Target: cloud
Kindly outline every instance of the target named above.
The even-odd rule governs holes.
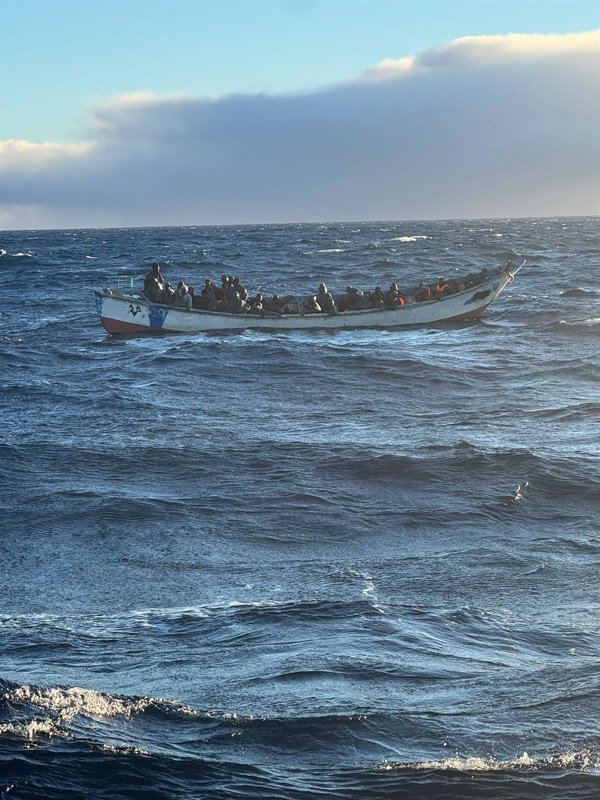
[[[396,60],[388,58],[350,83],[307,94],[290,96],[234,95],[211,100],[182,95],[160,96],[146,92],[118,96],[90,111],[84,142],[72,145],[11,141],[0,143],[0,226],[9,227],[200,224],[236,222],[511,216],[599,213],[600,209],[600,108],[597,78],[600,48],[600,33],[558,35],[521,35],[464,37],[441,47]]]
[[[583,57],[589,58],[591,67],[597,70],[600,53],[600,37],[597,31],[564,35],[552,34],[520,34],[471,36],[458,38],[443,46],[429,49],[416,56],[410,56],[397,59],[386,58],[378,65],[365,72],[363,77],[370,79],[388,79],[411,71],[415,72],[438,69],[476,69],[488,66],[509,65],[524,65],[538,63],[546,59],[553,61],[573,57],[579,59]]]
[[[24,140],[9,139],[0,143],[0,168],[4,168],[8,171],[30,170],[37,171],[51,164],[55,166],[60,163],[68,163],[89,153],[95,147],[90,143],[61,144],[51,143],[35,143]]]

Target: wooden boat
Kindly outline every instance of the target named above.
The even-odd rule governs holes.
[[[112,289],[95,290],[96,307],[103,327],[112,334],[174,332],[189,333],[213,331],[239,331],[247,329],[270,330],[291,330],[389,328],[430,325],[478,319],[497,297],[525,263],[524,259],[516,265],[511,262],[505,267],[500,267],[475,286],[440,298],[421,302],[408,302],[403,306],[387,309],[373,309],[346,311],[334,313],[275,314],[267,312],[255,313],[236,313],[200,310],[188,310],[148,301],[142,293]]]

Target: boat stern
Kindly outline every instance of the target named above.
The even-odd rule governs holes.
[[[117,294],[111,290],[94,290],[96,309],[102,325],[106,331],[112,334],[117,334],[141,332],[158,332],[163,330],[169,309],[163,306],[155,305],[149,303],[139,295],[129,295]]]

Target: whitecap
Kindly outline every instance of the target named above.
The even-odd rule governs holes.
[[[40,688],[24,685],[7,691],[2,695],[3,699],[11,703],[27,703],[38,709],[53,712],[62,724],[72,722],[76,716],[82,715],[96,719],[107,717],[123,717],[128,719],[132,714],[142,712],[151,704],[152,700],[145,698],[121,698],[78,687],[60,688],[62,687]]]
[[[54,736],[65,737],[66,735],[52,718],[44,720],[32,720],[25,722],[16,722],[0,724],[0,735],[7,735],[31,741],[39,736]]]
[[[419,240],[427,240],[433,238],[425,235],[416,235],[412,236],[406,236],[394,237],[389,241],[407,242],[405,243],[411,242],[415,242]]]
[[[580,325],[588,327],[594,326],[600,324],[600,317],[593,317],[578,321],[560,320],[558,324],[570,327],[576,327]]]
[[[465,757],[457,756],[436,760],[431,760],[419,762],[384,762],[380,769],[389,770],[407,770],[477,772],[497,772],[516,771],[525,769],[541,771],[570,769],[575,771],[596,770],[600,768],[600,750],[584,749],[584,750],[554,754],[537,758],[531,757],[526,751],[512,760],[500,760],[490,756],[475,756]]]

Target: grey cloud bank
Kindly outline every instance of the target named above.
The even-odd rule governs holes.
[[[371,219],[490,217],[592,214],[600,212],[600,108],[598,83],[600,33],[557,36],[521,35],[469,37],[417,56],[383,62],[352,83],[301,96],[231,96],[212,101],[182,96],[159,97],[146,93],[117,97],[92,112],[85,140],[76,145],[42,144],[11,140],[0,144],[0,226],[4,228],[78,227]]]

